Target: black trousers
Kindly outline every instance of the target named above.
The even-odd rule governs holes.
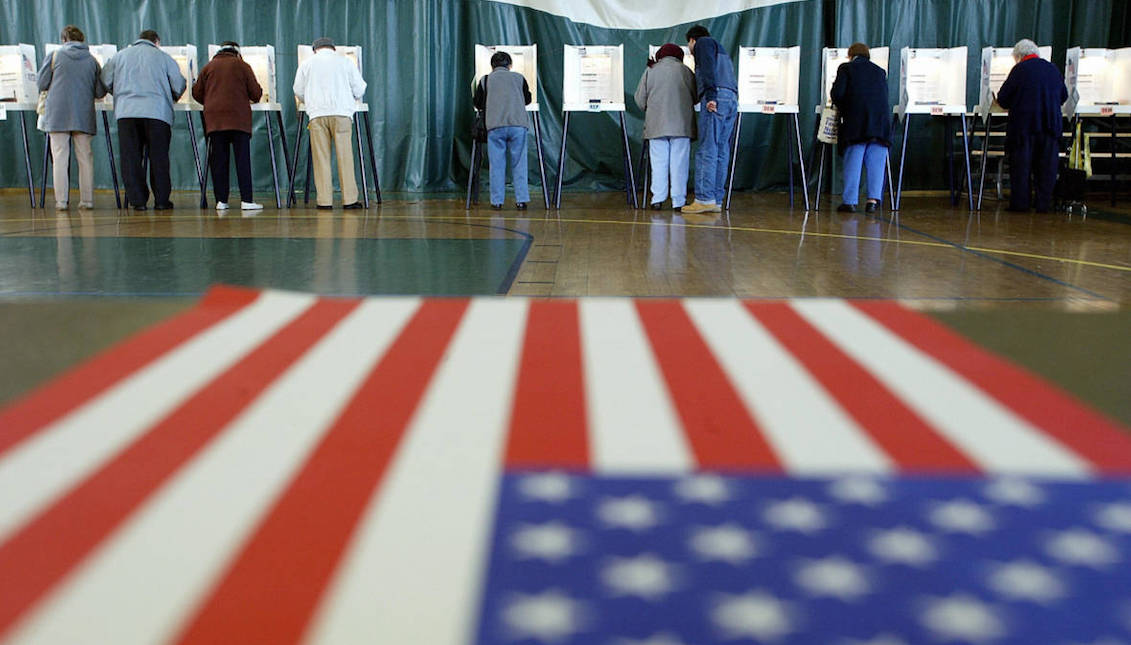
[[[253,202],[253,187],[250,156],[250,134],[242,131],[232,130],[211,132],[208,136],[211,147],[209,163],[216,202],[228,202],[230,190],[229,171],[230,152],[234,153],[237,178],[242,202]]]
[[[146,157],[149,165],[149,185],[152,189],[156,206],[170,203],[171,185],[169,152],[171,137],[171,126],[160,119],[119,118],[117,122],[121,166],[127,201],[131,206],[145,206],[149,197],[149,189],[146,184],[145,169]]]
[[[1031,204],[1038,211],[1049,211],[1056,180],[1058,165],[1058,136],[1049,134],[1035,134],[1022,136],[1011,136],[1007,138],[1007,146],[1009,154],[1011,187],[1010,210],[1029,210]],[[1035,200],[1031,201],[1034,190],[1036,195]]]

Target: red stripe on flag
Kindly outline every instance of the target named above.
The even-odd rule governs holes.
[[[589,468],[589,453],[586,404],[578,304],[574,301],[537,301],[530,304],[508,439],[505,464],[510,468],[562,468],[584,470]]]
[[[781,464],[724,372],[681,304],[674,301],[637,301],[636,307],[679,414],[699,467],[706,469],[781,470]]]
[[[1107,474],[1126,474],[1131,472],[1131,440],[1126,429],[1037,377],[993,355],[932,319],[895,303],[864,302],[853,305],[979,388]]]
[[[356,301],[324,300],[317,303],[165,417],[160,422],[82,484],[43,512],[0,546],[0,610],[0,634],[120,525],[146,498],[200,450],[269,385],[360,303]]]
[[[113,347],[29,394],[0,413],[0,456],[41,429],[64,416],[189,339],[254,301],[259,295],[259,291],[221,287],[211,289],[199,304],[190,310],[148,329]]]
[[[365,381],[245,545],[231,566],[177,640],[182,643],[267,643],[298,643],[366,506],[370,503],[411,419],[469,304],[466,300],[425,301]]]
[[[961,473],[965,474],[979,471],[977,466],[868,372],[785,303],[746,303],[746,308],[806,369],[822,386],[870,435],[889,456],[904,470]]]

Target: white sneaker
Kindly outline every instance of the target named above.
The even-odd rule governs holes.
[[[261,204],[250,202],[241,202],[241,210],[261,210],[265,207]]]
[[[228,203],[224,202],[217,202],[216,205],[216,210],[228,210],[229,206]]]

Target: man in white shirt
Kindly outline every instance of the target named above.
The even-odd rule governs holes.
[[[332,208],[333,198],[330,152],[331,140],[334,145],[337,158],[344,209],[362,209],[354,171],[352,144],[352,118],[358,102],[363,96],[367,85],[357,67],[347,57],[338,54],[331,38],[322,37],[313,42],[314,55],[299,66],[293,86],[294,95],[304,104],[310,121],[309,128],[318,209],[327,210]]]

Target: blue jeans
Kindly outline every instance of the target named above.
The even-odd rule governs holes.
[[[489,161],[490,191],[491,204],[496,205],[504,204],[505,196],[507,158],[509,157],[512,170],[512,180],[517,203],[528,203],[530,199],[528,180],[526,128],[515,126],[507,126],[489,130],[487,144]]]
[[[662,203],[668,198],[670,181],[670,192],[673,208],[683,207],[686,203],[690,153],[690,139],[686,137],[664,137],[649,140],[649,156],[651,165],[652,179],[651,189],[652,195],[651,203]]]
[[[722,203],[725,195],[726,180],[730,155],[730,140],[734,127],[737,114],[737,93],[728,89],[718,89],[716,99],[717,111],[713,113],[707,110],[707,101],[703,99],[699,116],[699,146],[696,156],[695,199],[700,202],[709,204]]]
[[[886,164],[889,152],[888,147],[875,143],[849,145],[844,151],[844,184],[843,203],[857,206],[859,195],[862,166],[867,171],[867,199],[882,201]]]

